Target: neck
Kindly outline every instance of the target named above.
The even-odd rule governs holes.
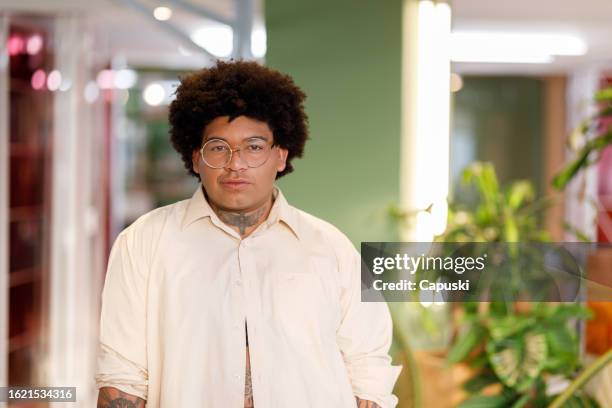
[[[219,206],[209,200],[209,204],[220,220],[238,232],[243,239],[251,233],[261,224],[265,221],[271,209],[274,199],[272,194],[269,199],[262,205],[254,209],[246,210],[243,211],[239,210],[227,209]]]

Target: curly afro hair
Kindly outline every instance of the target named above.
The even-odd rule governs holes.
[[[180,154],[186,168],[192,176],[199,177],[192,169],[192,152],[200,148],[204,130],[213,119],[222,116],[229,116],[230,121],[239,116],[244,116],[267,123],[273,134],[274,144],[288,150],[286,168],[277,174],[277,178],[294,171],[290,161],[295,157],[301,157],[308,134],[308,119],[303,106],[305,95],[289,76],[254,62],[240,61],[223,62],[219,60],[215,66],[197,71],[180,78],[181,82],[176,91],[176,98],[171,104],[169,110],[170,136],[173,147]]]

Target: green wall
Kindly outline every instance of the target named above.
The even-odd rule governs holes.
[[[395,230],[385,213],[388,205],[399,201],[400,86],[401,74],[401,1],[327,0],[267,0],[265,5],[268,42],[267,64],[292,76],[307,95],[306,110],[310,120],[310,136],[303,159],[294,161],[295,171],[279,181],[279,185],[291,204],[332,223],[345,232],[356,245],[361,241],[396,240]]]

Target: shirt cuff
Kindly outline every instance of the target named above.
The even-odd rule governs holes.
[[[350,370],[350,377],[352,381],[353,392],[356,397],[377,403],[382,408],[395,408],[398,402],[398,398],[392,394],[393,388],[402,369],[402,366],[388,366],[386,367],[363,367],[355,368]]]
[[[148,374],[146,370],[129,360],[123,357],[106,345],[102,344],[98,355],[98,366],[95,378],[96,385],[98,389],[104,387],[112,387],[145,400],[147,399],[148,389]]]

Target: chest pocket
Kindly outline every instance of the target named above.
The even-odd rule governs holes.
[[[335,271],[332,263],[322,258],[310,258],[307,262],[292,269],[279,273],[275,286],[274,297],[278,328],[284,336],[301,343],[327,343],[335,340],[335,335],[339,313],[338,308],[339,303],[336,295]]]

